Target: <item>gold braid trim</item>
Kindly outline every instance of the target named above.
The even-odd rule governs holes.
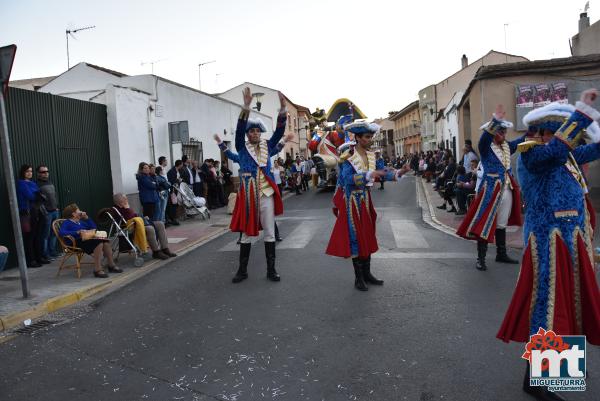
[[[239,119],[244,120],[248,120],[248,119],[250,115],[250,111],[248,109],[242,108],[241,113],[240,111]]]
[[[590,220],[591,219],[587,205],[585,197],[584,198],[584,230],[583,230],[585,246],[589,256],[592,268],[595,274],[596,269],[595,268],[595,261],[593,245],[592,240],[593,242],[593,231]]]
[[[578,240],[579,234],[583,234],[578,226],[574,230],[572,239],[574,252],[573,259],[573,269],[574,291],[576,319],[579,332],[582,333],[582,316],[581,303],[580,280],[580,271],[581,267],[579,263],[579,259]]]
[[[487,181],[483,181],[483,186],[480,190],[482,194],[482,198],[479,204],[472,220],[471,221],[467,230],[467,236],[471,236],[471,231],[481,210],[485,194],[485,192],[487,189]]]
[[[550,249],[549,272],[549,290],[547,308],[547,326],[546,330],[553,330],[553,323],[555,311],[556,291],[556,255],[557,237],[562,237],[559,229],[556,228],[551,231],[550,236]]]
[[[533,272],[532,295],[530,304],[529,317],[529,322],[531,322],[532,315],[536,304],[538,295],[539,277],[539,259],[537,247],[537,240],[534,234],[532,232],[529,237],[530,251],[531,253]]]
[[[355,206],[357,210],[357,215],[360,216],[360,212],[357,206],[356,201],[354,194],[355,193],[350,193],[349,196],[350,196],[349,209],[348,211],[350,219],[351,227],[349,228],[353,231],[358,245],[357,234],[356,225],[354,219],[353,213]],[[352,255],[352,257],[358,257],[358,253],[357,255]],[[351,244],[350,247],[351,249]]]

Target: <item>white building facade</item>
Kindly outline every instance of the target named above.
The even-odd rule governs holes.
[[[114,191],[132,195],[138,192],[135,176],[139,162],[157,163],[158,157],[166,156],[170,165],[185,154],[201,163],[205,159],[225,160],[212,135],[218,134],[233,147],[236,124],[241,110],[240,105],[154,75],[129,76],[87,63],[80,63],[43,86],[39,91],[103,104],[107,105],[107,114],[113,187]],[[252,117],[259,117],[269,126],[273,125],[272,117],[262,113],[252,112]],[[236,177],[238,168],[229,161],[229,167]],[[129,197],[135,201],[137,197]]]

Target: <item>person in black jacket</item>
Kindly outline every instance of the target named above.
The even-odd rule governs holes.
[[[456,164],[454,159],[451,155],[448,158],[448,163],[443,172],[438,179],[439,184],[437,188],[444,201],[443,205],[436,207],[442,210],[446,210],[446,203],[448,202],[452,208],[448,212],[457,212],[451,198],[454,194],[454,178],[456,171]]]
[[[194,160],[191,164],[192,164],[191,175],[192,188],[195,196],[202,197],[203,195],[203,184],[202,173],[198,165],[198,162]]]
[[[182,181],[180,174],[183,164],[182,160],[176,160],[174,166],[167,173],[167,179],[171,185],[173,187],[177,185]],[[179,225],[179,223],[176,217],[177,208],[177,204],[172,202],[170,199],[167,201],[166,214],[166,224]],[[175,194],[175,190],[171,187],[170,195]]]
[[[191,161],[189,160],[187,155],[183,155],[182,160],[181,160],[183,164],[179,171],[180,176],[182,181],[191,187],[192,187],[193,182],[192,181],[192,170]]]

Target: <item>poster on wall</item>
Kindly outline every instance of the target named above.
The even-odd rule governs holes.
[[[518,85],[517,88],[517,104],[516,104],[518,108],[529,107],[529,108],[533,107],[534,90],[534,86],[530,85]]]
[[[542,107],[552,102],[568,103],[568,86],[566,82],[556,82],[552,83],[526,84],[520,84],[515,86],[516,98],[516,110],[517,130],[522,131],[526,129],[522,122],[522,118],[530,111],[536,108]]]
[[[552,86],[552,93],[551,98],[552,102],[556,102],[563,103],[563,104],[568,103],[568,98],[567,87],[566,83],[562,82],[557,82],[559,83],[553,83]]]
[[[550,103],[551,103],[551,86],[547,84],[535,84],[534,106],[535,108],[542,107]]]

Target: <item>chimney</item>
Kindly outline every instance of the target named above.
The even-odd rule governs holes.
[[[586,11],[580,14],[579,25],[579,30],[578,32],[580,33],[587,28],[590,27],[590,21]]]
[[[466,55],[464,53],[461,59],[461,63],[462,67],[461,68],[463,69],[467,67],[468,65],[468,59]],[[589,24],[589,19],[588,22]]]

